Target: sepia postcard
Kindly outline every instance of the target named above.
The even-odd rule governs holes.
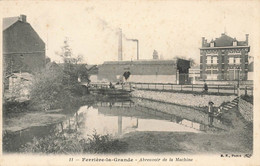
[[[77,165],[227,165],[243,166],[260,165],[259,110],[259,85],[260,32],[260,1],[256,0],[243,1],[235,0],[189,0],[185,1],[169,0],[145,0],[77,1],[68,0],[64,1],[0,1],[0,13],[2,32],[0,36],[1,53],[1,106],[1,156],[0,165],[6,166],[11,165],[31,166],[46,165],[54,166]]]

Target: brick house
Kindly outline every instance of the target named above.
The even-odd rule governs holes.
[[[219,37],[214,40],[211,40],[209,43],[203,36],[202,41],[202,46],[200,49],[200,75],[201,79],[206,80],[248,80],[248,54],[250,50],[250,46],[248,44],[248,34],[246,34],[246,41],[239,41],[235,38],[230,37],[224,33]]]
[[[4,75],[9,75],[13,73],[26,72],[31,73],[36,72],[45,67],[45,44],[33,28],[26,20],[26,15],[21,15],[18,17],[11,17],[3,19],[3,45]]]

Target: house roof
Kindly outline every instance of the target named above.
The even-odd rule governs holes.
[[[6,78],[12,77],[21,78],[29,81],[33,79],[33,75],[29,73],[25,72],[23,73],[13,73],[10,75],[6,76]]]
[[[107,65],[130,65],[128,64],[139,65],[137,64],[142,65],[143,65],[147,64],[145,65],[160,64],[176,64],[176,60],[136,60],[134,61],[107,61],[102,64]]]
[[[98,66],[96,65],[85,65],[85,66],[87,70],[91,70],[93,68]]]
[[[18,21],[19,21],[19,17],[6,17],[8,18],[3,18],[3,26],[2,24],[3,28],[3,31],[7,29],[11,26]]]
[[[210,47],[210,44],[211,43],[214,42],[214,47],[226,47],[233,46],[233,42],[235,41],[237,42],[237,46],[246,46],[248,45],[247,41],[239,41],[235,38],[233,38],[224,33],[222,33],[220,37],[215,39],[214,41],[212,38],[211,42],[209,43],[206,42],[204,45],[204,47]]]
[[[220,38],[216,38],[215,42],[214,40],[215,44],[215,47],[220,47],[229,46],[233,46],[233,41],[237,41],[235,39],[223,33]]]

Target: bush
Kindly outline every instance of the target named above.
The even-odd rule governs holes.
[[[28,107],[29,103],[28,101],[23,102],[13,101],[5,101],[3,105],[3,115],[5,115],[11,113],[16,113],[28,111]]]
[[[128,144],[124,142],[118,140],[114,140],[108,135],[100,135],[96,133],[94,133],[91,137],[87,139],[87,143],[83,144],[84,146],[83,152],[98,153],[115,153],[124,152],[127,150]]]
[[[253,100],[253,96],[245,95],[244,95],[240,97],[242,98],[242,99],[252,104],[253,104],[254,98]]]
[[[128,144],[119,140],[115,139],[117,140],[112,139],[109,135],[100,135],[95,133],[87,139],[81,138],[79,134],[75,131],[67,131],[66,133],[62,133],[54,134],[53,135],[38,139],[34,138],[32,142],[25,145],[20,149],[21,152],[34,153],[45,153],[60,154],[85,153],[115,153],[124,152],[127,150]]]
[[[77,67],[70,67],[69,71],[67,67],[62,68],[64,69],[59,68],[50,70],[51,69],[46,69],[35,75],[35,78],[32,84],[32,87],[30,93],[31,103],[31,107],[37,110],[39,109],[42,110],[46,110],[66,107],[70,106],[70,103],[78,102],[76,97],[84,95],[86,90],[82,86],[78,81],[78,76],[80,72]]]
[[[38,153],[50,153],[54,154],[58,153],[59,154],[78,153],[82,152],[83,150],[81,146],[80,142],[78,139],[78,134],[70,135],[67,138],[64,134],[60,133],[57,133],[59,134],[55,134],[41,138],[33,138],[33,141],[30,143],[28,143],[21,148],[20,150],[21,152]]]
[[[31,102],[31,106],[34,107],[45,110],[50,109],[59,103],[62,98],[68,95],[66,91],[62,82],[63,77],[63,73],[62,72],[57,70],[55,71],[46,69],[39,73],[35,75],[35,79],[33,80],[32,87],[30,93]]]

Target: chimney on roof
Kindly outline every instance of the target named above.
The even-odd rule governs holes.
[[[22,15],[22,13],[19,18],[21,20],[19,21],[26,22],[26,15]]]
[[[249,34],[246,34],[246,43],[248,46],[248,40]]]
[[[205,37],[202,37],[202,47],[204,47],[205,41]]]

